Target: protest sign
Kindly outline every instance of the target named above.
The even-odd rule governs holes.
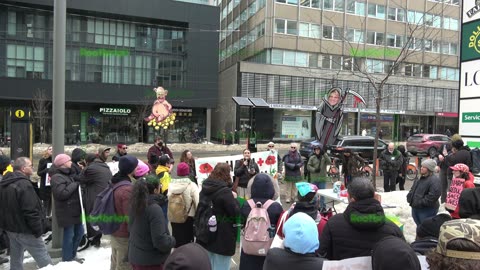
[[[221,156],[215,157],[199,158],[195,160],[195,164],[197,179],[199,185],[206,179],[213,170],[217,163],[226,163],[230,165],[231,171],[230,171],[232,178],[234,173],[233,171],[236,161],[242,159],[244,155],[232,155],[230,156]],[[261,152],[251,153],[251,159],[256,162],[259,167],[260,173],[266,173],[274,177],[276,176],[277,172],[277,151],[273,150],[271,151],[265,151]]]
[[[106,163],[109,167],[112,174],[113,175],[115,175],[118,171],[119,173],[119,166],[118,168],[119,163],[117,162],[106,162]]]
[[[51,178],[48,172],[48,171],[47,169],[47,171],[45,182],[45,186],[51,186]],[[52,163],[47,163],[47,168],[48,169],[52,166]]]
[[[445,204],[445,208],[451,210],[455,210],[458,204],[461,192],[463,191],[465,179],[459,178],[453,178],[451,182],[450,188],[448,192],[447,191],[447,196]]]

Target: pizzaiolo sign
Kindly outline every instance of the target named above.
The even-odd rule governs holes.
[[[474,7],[467,11],[466,14],[469,18],[470,18],[476,14],[476,13],[480,12],[480,1],[477,0]]]
[[[125,115],[125,116],[130,114],[131,113],[131,109],[127,108],[115,108],[101,107],[100,109],[99,107],[99,112],[105,115]]]

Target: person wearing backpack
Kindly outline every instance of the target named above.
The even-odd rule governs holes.
[[[330,157],[324,152],[321,145],[315,145],[313,148],[314,152],[313,153],[308,160],[307,168],[310,173],[312,183],[318,187],[318,189],[325,189],[327,180],[327,165],[330,165],[331,163]],[[327,208],[324,202],[325,198],[321,197],[320,202],[320,208]]]
[[[49,175],[51,176],[51,185],[54,203],[56,218],[58,226],[63,228],[62,261],[70,261],[75,260],[78,262],[82,263],[83,259],[76,258],[77,249],[84,234],[84,230],[81,219],[82,209],[81,211],[80,196],[78,190],[79,186],[79,182],[75,182],[70,174],[71,172],[72,161],[69,155],[64,154],[60,154],[55,157],[52,166],[49,171]]]
[[[168,192],[169,185],[171,181],[171,177],[170,173],[172,168],[172,165],[171,160],[168,155],[162,155],[159,159],[159,164],[156,169],[155,172],[158,178],[161,186],[161,193],[167,196]],[[168,215],[167,217],[168,209],[168,205],[164,204],[166,205],[162,206],[162,211],[163,209],[168,224]]]
[[[235,253],[236,247],[237,228],[235,225],[240,212],[238,202],[235,198],[235,194],[231,191],[232,180],[230,174],[230,166],[226,163],[218,163],[207,179],[203,182],[200,194],[200,198],[194,221],[196,242],[203,246],[208,252],[211,264],[213,270],[229,270],[231,258]]]
[[[168,190],[168,218],[171,224],[172,230],[172,234],[176,240],[175,248],[176,248],[194,241],[194,236],[193,227],[195,214],[199,200],[199,190],[196,184],[189,179],[190,172],[190,168],[188,164],[184,162],[180,162],[177,166],[177,175],[179,178],[172,179]]]
[[[242,246],[239,270],[260,270],[263,268],[264,260],[273,239],[276,224],[283,210],[282,206],[277,202],[273,201],[275,193],[274,187],[269,175],[262,173],[255,176],[252,181],[251,190],[251,198],[245,203],[241,209],[242,221],[244,228],[242,235]],[[256,211],[252,211],[252,206],[261,208]],[[262,231],[257,231],[256,228],[262,228]],[[256,245],[260,245],[260,249],[256,249]],[[262,243],[265,243],[266,247],[264,248]],[[256,219],[260,222],[255,222]],[[257,241],[260,239],[264,241]]]
[[[123,270],[132,269],[130,265],[126,262],[124,260],[127,255],[128,241],[129,236],[127,220],[123,219],[124,217],[128,216],[130,207],[130,201],[132,190],[132,186],[131,179],[133,179],[138,163],[138,159],[131,155],[124,155],[119,160],[119,172],[113,176],[111,182],[113,185],[113,195],[115,211],[115,216],[122,218],[123,222],[120,224],[119,229],[114,232],[111,236],[111,248],[112,252],[111,259],[111,270]]]
[[[158,180],[155,176],[148,176],[143,179],[138,180],[133,187],[132,193],[130,201],[131,206],[131,210],[129,214],[129,227],[130,235],[128,241],[128,260],[134,270],[162,270],[165,262],[175,244],[175,238],[170,235],[166,221],[161,207],[158,203],[160,192],[160,186]]]

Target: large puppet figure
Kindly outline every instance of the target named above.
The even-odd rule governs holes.
[[[342,127],[343,117],[343,103],[347,95],[351,93],[354,97],[354,108],[359,103],[365,104],[365,101],[361,95],[354,91],[347,89],[343,94],[341,88],[335,87],[330,89],[324,97],[318,109],[316,116],[316,126],[317,140],[324,146],[333,144],[339,133]]]

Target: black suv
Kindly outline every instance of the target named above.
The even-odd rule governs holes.
[[[331,145],[327,145],[325,149],[327,153],[330,157],[334,157],[339,158],[345,149],[352,149],[352,151],[359,154],[363,158],[369,161],[370,163],[373,162],[374,137],[366,136],[339,136],[335,142]],[[311,140],[302,142],[300,148],[300,153],[303,157],[308,158],[312,153],[314,145],[318,145],[320,143],[316,140],[311,138]],[[379,139],[378,143],[377,152],[378,157],[382,151],[387,148],[388,144],[383,141]]]

